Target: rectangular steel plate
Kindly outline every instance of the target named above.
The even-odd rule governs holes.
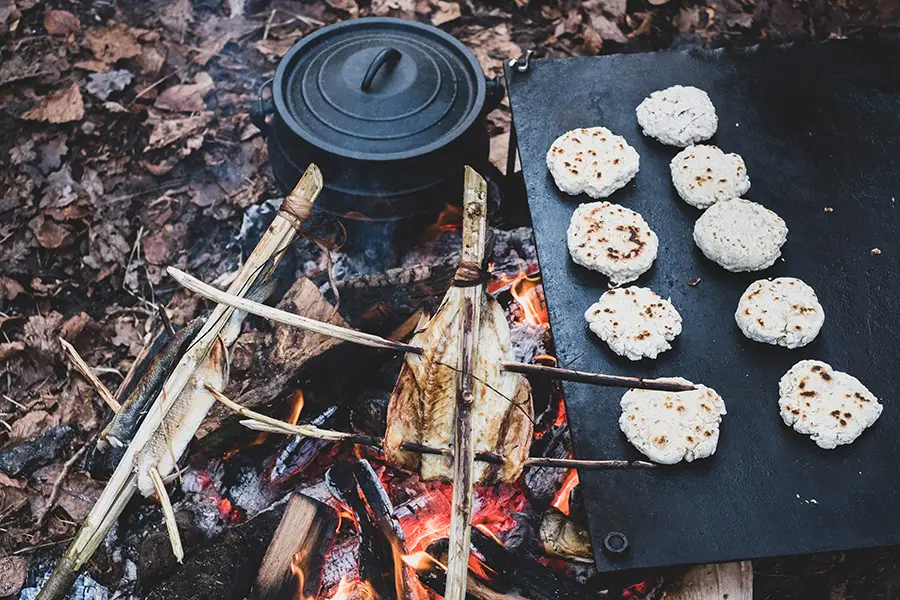
[[[628,553],[615,561],[597,550],[596,562],[605,571],[839,550],[900,543],[900,404],[897,400],[900,335],[898,263],[900,215],[900,46],[895,39],[726,52],[719,50],[535,60],[527,73],[507,72],[514,119],[557,352],[563,366],[628,375],[685,377],[719,390],[727,405],[717,452],[712,458],[651,471],[583,472],[581,476],[595,550],[608,531],[624,531],[632,545]],[[637,282],[672,300],[683,317],[683,333],[659,359],[631,362],[616,356],[587,330],[582,314],[607,288],[607,278],[572,264],[566,246],[566,231],[573,209],[588,197],[569,197],[557,190],[545,166],[545,154],[555,138],[569,129],[599,125],[625,137],[640,152],[640,171],[635,180],[608,199],[640,212],[661,238],[655,266]],[[678,150],[642,136],[633,109],[651,92],[677,84],[694,85],[709,92],[719,116],[718,132],[710,142],[744,157],[753,186],[745,196],[780,213],[791,230],[780,261],[762,273],[731,274],[703,257],[692,241],[693,224],[700,212],[679,199],[672,186],[668,163]],[[778,413],[778,380],[791,365],[804,358],[821,359],[860,378],[885,405],[881,419],[852,445],[828,451],[785,426]],[[825,309],[826,321],[819,338],[803,349],[789,350],[746,340],[735,326],[734,311],[744,289],[757,278],[795,275],[814,287]],[[641,458],[618,428],[620,390],[568,383],[563,385],[578,458]],[[696,288],[687,284],[693,276],[701,279]]]

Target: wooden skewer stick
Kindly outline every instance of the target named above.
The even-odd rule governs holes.
[[[243,310],[249,313],[274,321],[350,342],[371,347],[422,355],[424,350],[416,346],[383,338],[378,336],[323,322],[275,308],[221,291],[174,267],[168,267],[168,274],[184,287],[208,299]],[[513,362],[503,362],[502,368],[508,371],[605,386],[666,391],[687,391],[697,389],[691,385],[633,377],[599,374],[547,366]]]
[[[59,341],[73,365],[95,389],[107,405],[116,413],[121,409],[121,405],[115,398],[108,388],[101,382],[91,370],[89,366],[70,343],[60,337]]]
[[[159,500],[166,523],[167,530],[174,555],[179,564],[183,563],[184,551],[173,508],[162,478],[156,467],[151,467],[149,471],[150,477]]]
[[[487,186],[483,178],[471,167],[466,166],[465,171],[463,203],[463,231],[461,260],[453,285],[461,287],[462,304],[459,325],[460,349],[455,403],[456,407],[455,421],[451,512],[445,600],[465,600],[468,575],[468,561],[470,552],[471,522],[473,508],[475,451],[473,437],[472,407],[474,403],[477,342],[481,329],[483,298],[482,267],[485,256],[487,236]]]
[[[235,309],[219,303],[212,311],[205,323],[168,378],[103,491],[61,561],[39,594],[37,600],[62,600],[82,569],[123,510],[136,489],[136,477],[134,473],[134,459],[156,432],[173,404],[177,401],[197,367],[202,364],[219,334]],[[262,273],[270,260],[278,261],[294,239],[298,229],[311,213],[314,202],[323,187],[321,172],[311,163],[291,194],[284,200],[276,217],[227,290],[231,295],[240,296],[246,293]]]
[[[695,390],[696,386],[679,383],[632,377],[600,374],[535,364],[530,364],[514,362],[503,362],[501,365],[504,370],[527,375],[536,375],[551,378],[598,385],[614,387],[635,388],[664,391],[686,391]]]
[[[299,425],[287,423],[248,409],[235,402],[214,388],[206,388],[222,404],[249,419],[241,421],[242,425],[254,430],[283,435],[295,435],[331,441],[359,444],[379,449],[383,447],[383,438],[323,429],[308,425]],[[573,468],[587,470],[598,470],[640,468],[654,468],[658,466],[654,463],[645,461],[613,460],[588,460],[535,457],[525,460],[524,468]],[[453,457],[453,451],[448,448],[438,448],[416,443],[407,442],[402,444],[402,449],[412,452]],[[502,464],[507,460],[502,455],[486,452],[477,452],[475,460],[495,464]]]

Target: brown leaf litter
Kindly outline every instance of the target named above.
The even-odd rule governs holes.
[[[63,123],[81,120],[84,116],[85,111],[81,92],[77,83],[72,82],[69,86],[54,91],[43,98],[38,106],[30,109],[21,115],[21,119],[28,120],[41,121],[51,123]]]

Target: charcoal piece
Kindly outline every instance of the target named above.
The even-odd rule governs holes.
[[[562,468],[534,468],[525,470],[524,480],[526,496],[538,510],[547,510],[563,482],[567,470]],[[531,456],[555,458],[564,458],[568,457],[569,433],[567,425],[551,425],[540,438],[535,440],[532,446]]]
[[[61,457],[67,447],[75,436],[75,428],[71,425],[65,424],[50,429],[35,439],[0,450],[0,470],[9,477],[18,478],[29,476],[36,470],[53,462]]]
[[[139,543],[137,567],[137,588],[139,592],[153,587],[157,582],[170,576],[178,569],[178,563],[172,551],[170,538],[164,525],[160,524]],[[188,554],[203,540],[203,533],[194,523],[190,514],[180,511],[175,514],[182,542]]]
[[[284,512],[285,506],[281,505],[227,531],[223,534],[187,554],[184,564],[170,577],[144,595],[144,600],[241,600],[247,596],[262,561],[263,556]]]
[[[67,600],[107,600],[109,597],[109,591],[86,574],[81,574],[74,583],[70,592],[66,597]],[[20,600],[35,600],[43,585],[49,577],[49,572],[39,586],[21,590]]]
[[[350,412],[350,421],[351,427],[354,432],[378,437],[383,436],[386,428],[387,410],[391,392],[384,390],[369,390],[361,393],[358,397]]]

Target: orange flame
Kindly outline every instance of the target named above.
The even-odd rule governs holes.
[[[417,571],[426,570],[431,570],[436,567],[446,571],[446,566],[441,563],[436,559],[423,550],[412,554],[406,555],[402,557],[403,562]]]
[[[497,576],[497,572],[491,568],[476,556],[470,553],[468,561],[468,568],[471,572],[473,574],[483,580],[488,581],[492,580],[493,578]]]
[[[424,242],[433,244],[442,236],[444,232],[453,231],[460,229],[462,225],[463,215],[461,206],[455,205],[447,204],[438,216],[436,222],[425,229],[422,236]]]
[[[556,508],[565,515],[570,515],[570,495],[572,491],[579,483],[578,475],[576,469],[570,469],[559,491],[553,501],[552,506]]]
[[[302,390],[297,389],[292,396],[292,405],[290,414],[286,420],[288,422],[293,425],[297,423],[304,407],[305,399]]]
[[[549,319],[540,286],[541,282],[540,274],[529,278],[523,270],[514,280],[510,289],[512,295],[516,302],[522,307],[526,323],[549,328]]]
[[[298,600],[304,600],[305,574],[303,570],[303,566],[306,556],[306,551],[302,549],[293,555],[290,565],[291,572],[297,577],[297,596]]]

